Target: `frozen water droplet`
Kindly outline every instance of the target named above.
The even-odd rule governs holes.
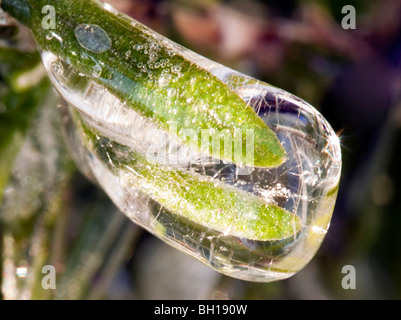
[[[141,44],[137,44],[133,46],[133,49],[137,51],[139,51],[143,50],[143,46]]]
[[[106,31],[99,26],[94,24],[79,24],[75,29],[75,34],[76,38],[82,47],[92,52],[97,53],[102,53],[108,51],[111,47],[111,41]]]

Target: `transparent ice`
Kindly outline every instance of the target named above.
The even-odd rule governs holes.
[[[64,100],[61,108],[71,150],[83,172],[102,187],[122,212],[135,222],[174,247],[192,256],[222,273],[245,280],[263,282],[288,278],[304,267],[314,256],[321,244],[329,227],[337,193],[341,168],[341,156],[339,140],[330,126],[318,111],[300,99],[284,91],[232,70],[189,51],[157,35],[152,35],[170,49],[171,55],[180,54],[213,74],[243,99],[276,134],[287,153],[286,161],[277,168],[248,168],[207,158],[181,143],[157,126],[152,120],[142,116],[108,90],[97,83],[96,78],[102,77],[102,66],[97,64],[90,74],[82,74],[68,62],[49,52],[42,52],[43,62],[53,84]],[[120,165],[125,162],[131,151],[140,154],[150,162],[192,173],[200,177],[208,177],[219,183],[239,189],[262,199],[267,203],[273,203],[298,216],[302,224],[300,231],[285,239],[273,241],[261,241],[248,239],[231,234],[229,225],[225,233],[192,221],[175,212],[170,212],[155,199],[144,193],[135,184],[135,169]],[[131,50],[142,50],[153,63],[143,66],[152,78],[152,68],[165,68],[166,72],[153,80],[170,91],[169,85],[180,73],[180,65],[170,66],[157,60],[157,45],[138,48],[134,43]],[[93,52],[107,50],[112,44],[102,30],[85,39],[81,39],[80,44]],[[84,138],[83,125],[94,130],[98,144],[89,143]],[[88,29],[79,25],[75,31],[77,37],[85,37]],[[226,117],[235,117],[234,113]],[[108,156],[113,149],[113,156]],[[93,25],[87,28],[97,28]]]

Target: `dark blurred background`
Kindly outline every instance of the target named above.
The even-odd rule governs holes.
[[[73,168],[63,189],[63,210],[59,210],[50,227],[56,230],[63,229],[67,239],[56,250],[54,243],[46,250],[47,260],[58,266],[60,284],[54,295],[38,298],[108,299],[401,299],[401,161],[400,157],[401,139],[400,67],[401,59],[401,0],[364,1],[352,0],[301,1],[291,0],[276,1],[182,0],[163,1],[151,0],[108,0],[109,3],[165,36],[211,59],[291,92],[315,106],[331,124],[340,137],[343,157],[343,169],[338,199],[329,231],[315,258],[300,272],[288,280],[264,284],[246,282],[223,276],[172,248],[134,225],[118,212],[103,193],[92,185]],[[341,284],[343,278],[342,267],[350,264],[356,269],[356,289],[344,290]],[[341,9],[346,5],[353,5],[356,10],[356,29],[343,30],[341,23],[345,15]],[[21,260],[28,267],[34,263],[31,238],[14,242],[27,252]],[[107,232],[109,243],[97,240]],[[5,237],[3,251],[13,244]],[[7,270],[4,257],[3,276]],[[7,236],[6,223],[2,234]],[[42,213],[35,212],[35,220]],[[15,297],[21,297],[21,289]]]

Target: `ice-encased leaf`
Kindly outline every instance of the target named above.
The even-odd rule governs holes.
[[[4,8],[23,20],[32,30],[41,50],[50,52],[71,64],[81,73],[93,76],[95,80],[140,114],[156,122],[161,128],[178,137],[182,142],[222,160],[257,167],[274,167],[280,165],[285,159],[285,151],[274,133],[241,98],[212,73],[192,60],[170,41],[138,23],[134,23],[129,18],[108,11],[97,1],[86,1],[84,6],[78,2],[69,0],[59,1],[24,1],[29,8],[30,14],[28,18],[24,11],[16,7],[17,1],[6,0],[1,3]],[[201,130],[211,128],[235,136],[238,129],[242,134],[240,147],[236,148],[231,144],[226,146],[222,139],[218,149],[208,141],[201,141]],[[57,18],[57,29],[50,32],[42,27],[39,18],[43,5],[53,5],[56,11],[64,13]],[[247,146],[246,130],[253,130],[253,154],[248,157],[240,157]],[[196,133],[195,139],[188,139],[188,129]],[[172,96],[166,88],[167,84],[175,92]],[[102,73],[92,71],[102,67]],[[226,114],[234,114],[228,119]]]
[[[94,19],[103,13],[102,7],[89,0],[82,8],[77,1],[50,1],[64,13],[59,29],[46,34],[33,23],[45,66],[53,84],[69,105],[70,112],[66,112],[65,119],[70,119],[68,127],[71,148],[84,172],[97,181],[116,204],[128,217],[168,243],[223,273],[242,279],[265,282],[287,278],[305,266],[315,254],[326,234],[334,207],[341,169],[341,155],[338,137],[324,118],[312,106],[284,91],[218,64],[177,45],[114,10],[106,10],[105,19]],[[255,159],[263,157],[251,165],[246,162],[227,161],[224,150],[205,158],[198,150],[199,134],[197,142],[175,139],[176,128],[183,124],[195,130],[201,129],[223,131],[226,122],[241,130],[253,129],[255,134]],[[92,44],[81,46],[74,31],[77,25],[99,25],[107,34],[111,47],[104,52]],[[276,151],[280,156],[260,157],[262,148]],[[88,140],[80,127],[80,122],[96,135]],[[42,1],[25,1],[31,5],[31,13],[36,12]],[[258,167],[256,162],[264,159],[272,164]],[[122,39],[132,39],[129,48]],[[214,103],[215,108],[207,109],[209,103]],[[266,148],[259,140],[271,145]],[[7,0],[2,3],[11,4],[16,2]],[[103,42],[99,48],[108,48]],[[231,205],[231,209],[219,212]],[[265,233],[256,230],[265,228]]]

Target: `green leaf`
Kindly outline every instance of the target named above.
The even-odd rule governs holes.
[[[87,126],[76,116],[75,120],[78,124],[86,145],[93,153],[97,153],[100,158],[105,164],[109,164],[109,168],[121,177],[123,176],[134,188],[149,196],[163,207],[171,212],[214,230],[241,238],[260,241],[275,241],[285,239],[296,235],[301,227],[301,222],[298,216],[247,192],[218,181],[212,178],[177,169],[164,167],[148,162],[145,158],[128,148],[100,137],[93,129]]]

